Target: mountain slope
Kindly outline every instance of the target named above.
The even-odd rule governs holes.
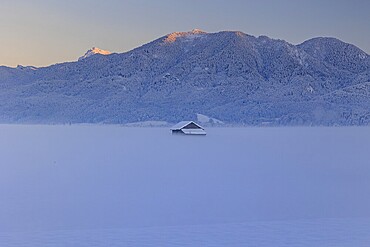
[[[365,96],[370,77],[369,55],[354,46],[332,38],[316,38],[296,46],[281,40],[275,40],[264,36],[256,37],[239,32],[206,33],[198,29],[188,32],[178,32],[167,35],[126,53],[106,55],[95,54],[77,62],[59,64],[37,69],[22,69],[0,68],[0,85],[3,89],[0,94],[0,122],[68,123],[85,122],[123,123],[157,120],[174,122],[185,119],[195,119],[197,114],[203,114],[231,124],[318,125],[361,125],[370,123],[370,100]],[[347,90],[351,90],[350,98]]]

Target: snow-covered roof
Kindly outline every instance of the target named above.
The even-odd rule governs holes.
[[[188,125],[192,123],[196,125],[201,129],[204,130],[204,128],[198,124],[193,121],[182,121],[178,123],[171,128],[171,130],[179,130]]]

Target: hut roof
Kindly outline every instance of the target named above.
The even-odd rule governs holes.
[[[179,130],[192,123],[199,127],[199,129],[205,130],[204,129],[204,128],[198,124],[193,121],[182,121],[178,123],[171,128],[171,130]]]

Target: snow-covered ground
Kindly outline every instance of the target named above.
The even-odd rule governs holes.
[[[208,128],[206,137],[172,136],[167,128],[131,128],[115,126],[42,126],[0,125],[0,246],[29,246],[33,247],[58,246],[250,246],[370,246],[370,128]]]

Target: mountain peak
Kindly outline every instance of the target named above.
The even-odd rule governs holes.
[[[110,55],[112,53],[106,50],[103,50],[99,48],[95,47],[93,47],[87,51],[83,56],[78,59],[78,61],[80,61],[86,58],[96,54],[106,55]]]
[[[191,32],[190,30],[190,33],[195,34],[204,34],[208,33],[200,29],[195,28],[195,30],[194,28]]]
[[[178,38],[183,37],[192,37],[201,35],[206,34],[208,33],[198,29],[193,29],[192,31],[184,32],[175,32],[168,35],[166,37],[164,40],[165,43],[171,43],[175,42]]]

